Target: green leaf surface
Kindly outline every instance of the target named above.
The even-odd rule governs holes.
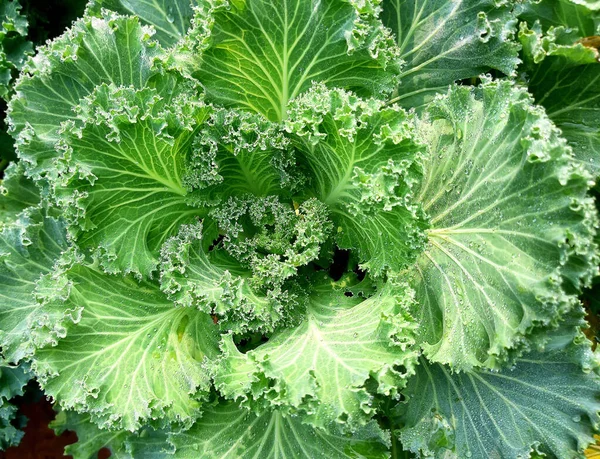
[[[562,284],[567,281],[578,288],[589,281],[599,261],[592,242],[597,218],[591,199],[586,196],[590,177],[572,161],[570,151],[542,110],[534,106],[526,91],[513,88],[510,82],[487,82],[481,88],[453,87],[446,96],[438,98],[428,110],[429,118],[422,128],[431,153],[418,199],[432,219],[428,246],[412,270],[413,282],[419,307],[413,312],[422,327],[419,337],[427,356],[434,361],[449,364],[456,369],[468,369],[475,366],[496,368],[513,352],[526,346],[528,334],[551,325],[573,305],[574,297],[563,293]]]
[[[402,419],[406,426],[399,432],[403,446],[425,457],[494,457],[506,459],[528,457],[531,450],[535,450],[547,457],[566,458],[582,457],[583,450],[593,441],[592,435],[598,422],[600,380],[595,371],[589,372],[594,365],[589,348],[589,342],[583,337],[577,336],[578,344],[574,344],[571,333],[555,335],[545,352],[536,351],[521,357],[513,368],[507,368],[498,373],[482,370],[453,375],[445,366],[428,363],[423,359],[405,393],[408,399]]]
[[[412,262],[424,245],[423,230],[428,227],[419,206],[412,202],[413,189],[422,176],[422,148],[415,140],[414,118],[397,106],[384,107],[383,103],[374,99],[362,100],[351,93],[340,90],[328,90],[319,84],[308,93],[292,102],[286,128],[293,135],[299,162],[309,169],[310,185],[307,192],[329,206],[337,245],[344,249],[356,249],[359,262],[375,276],[389,269],[398,270]]]
[[[157,285],[149,283],[139,283],[129,277],[110,276],[90,267],[75,265],[62,275],[70,282],[61,290],[47,292],[44,310],[49,314],[59,311],[73,310],[72,319],[64,321],[65,334],[36,352],[33,367],[46,394],[56,399],[61,408],[88,412],[96,423],[106,428],[138,429],[144,422],[155,420],[160,424],[179,422],[189,426],[201,412],[201,401],[209,389],[209,374],[204,368],[204,360],[215,358],[218,351],[218,331],[209,315],[190,308],[176,308],[160,291]],[[46,331],[44,327],[35,332],[42,336]]]
[[[13,224],[17,218],[26,208],[39,205],[40,203],[40,194],[38,189],[34,182],[25,176],[23,164],[19,163],[11,163],[4,171],[4,176],[0,185],[0,227]]]
[[[180,224],[193,222],[204,210],[188,206],[182,181],[186,156],[191,144],[197,125],[205,119],[209,109],[193,97],[195,87],[170,74],[166,74],[152,80],[149,88],[138,90],[101,85],[77,109],[80,120],[64,126],[61,142],[65,151],[63,170],[54,191],[71,225],[71,230],[79,247],[94,250],[104,268],[109,272],[132,272],[140,276],[151,276],[157,265],[160,247],[167,238],[176,233]]]
[[[3,0],[0,4],[0,97],[7,99],[12,93],[14,79],[18,70],[21,70],[28,57],[33,54],[33,44],[27,40],[28,28],[28,22],[26,17],[20,13],[22,8],[18,0]]]
[[[217,249],[207,253],[203,248],[202,224],[182,226],[179,235],[168,240],[162,249],[161,272],[161,287],[178,306],[196,308],[208,314],[214,315],[222,330],[230,330],[236,333],[244,333],[250,331],[270,331],[281,322],[295,322],[293,312],[298,300],[292,292],[263,290],[252,282],[253,271],[244,267],[222,249]]]
[[[153,26],[156,31],[154,38],[160,42],[163,46],[168,47],[172,46],[184,37],[191,23],[194,12],[193,7],[198,3],[198,0],[93,0],[87,5],[87,13],[100,14],[102,7],[121,14],[135,16],[139,18],[143,24]]]
[[[45,217],[37,210],[23,217],[17,224],[4,228],[0,234],[0,284],[1,288],[0,317],[0,345],[2,349],[2,356],[6,361],[16,363],[32,354],[34,346],[29,330],[36,322],[44,320],[40,305],[34,296],[36,284],[42,276],[52,272],[56,260],[67,247],[65,229],[61,221],[49,217]]]
[[[67,445],[64,452],[67,455],[71,456],[75,459],[97,459],[99,451],[103,448],[108,448],[111,453],[111,458],[116,459],[132,459],[132,456],[125,449],[125,440],[132,434],[123,430],[112,430],[100,429],[90,418],[90,414],[82,414],[72,411],[61,411],[56,414],[55,420],[50,422],[49,426],[55,433],[58,437],[67,431],[75,432],[77,435],[77,442]]]
[[[382,22],[394,31],[402,56],[406,63],[401,76],[401,83],[392,100],[398,102],[407,107],[419,107],[432,100],[435,94],[445,92],[449,84],[459,80],[475,77],[492,69],[513,77],[519,61],[518,55],[519,47],[513,39],[516,31],[516,20],[511,3],[488,0],[383,0]]]
[[[225,109],[215,109],[200,130],[195,139],[186,169],[184,184],[190,190],[197,190],[195,195],[200,203],[219,204],[231,197],[238,197],[248,194],[261,197],[270,195],[289,196],[296,187],[303,182],[303,176],[296,168],[294,155],[280,125],[268,121],[261,115]]]
[[[383,459],[388,457],[389,436],[380,429],[375,422],[371,422],[354,435],[346,436],[316,429],[304,424],[296,417],[289,417],[276,410],[257,415],[230,402],[220,402],[206,407],[203,416],[187,431],[157,431],[147,428],[136,434],[119,431],[112,432],[98,429],[86,416],[71,412],[61,412],[51,426],[60,434],[67,429],[77,432],[79,442],[67,446],[66,451],[77,459],[89,459],[96,456],[97,452],[103,445],[111,450],[111,457],[118,459],[212,459],[216,458],[263,459],[287,458],[336,459]]]
[[[207,408],[202,418],[188,431],[170,435],[169,443],[173,445],[174,452],[172,456],[157,452],[156,446],[139,440],[133,444],[134,457],[170,457],[175,459],[220,458],[233,457],[243,459],[307,458],[322,459],[344,459],[348,458],[383,459],[388,457],[387,446],[389,440],[373,421],[353,436],[344,436],[323,431],[305,424],[298,418],[286,416],[277,410],[267,412],[259,416],[240,408],[234,403],[223,403]]]
[[[600,177],[600,63],[596,62],[580,66],[569,66],[564,58],[548,58],[533,70],[530,78],[529,89],[537,103],[544,106],[550,118],[561,130],[576,155],[576,160],[582,164],[596,180]]]
[[[91,94],[95,87],[103,83],[143,88],[152,73],[152,62],[160,52],[157,45],[150,43],[151,31],[140,25],[139,19],[118,17],[108,13],[103,18],[85,17],[75,22],[67,32],[46,46],[40,48],[35,58],[28,63],[15,86],[16,94],[9,104],[8,119],[20,158],[25,160],[34,178],[42,174],[56,174],[51,161],[58,156],[54,146],[59,139],[58,132],[63,122],[74,118],[74,108],[82,98]]]
[[[0,450],[4,450],[10,447],[19,445],[24,433],[19,427],[24,427],[23,420],[18,418],[17,412],[18,408],[9,401],[14,397],[23,395],[25,386],[31,378],[28,368],[22,365],[16,367],[3,364],[0,364]]]
[[[391,285],[367,300],[352,293],[353,281],[349,277],[336,283],[325,275],[313,287],[309,302],[306,320],[296,328],[284,330],[271,336],[268,342],[242,356],[227,336],[222,346],[223,360],[215,365],[215,384],[218,390],[227,397],[239,399],[264,397],[272,404],[292,408],[291,412],[300,411],[304,421],[319,427],[332,428],[338,423],[348,430],[354,430],[374,415],[373,396],[365,387],[366,381],[373,377],[377,393],[394,396],[398,387],[402,387],[406,378],[412,374],[417,355],[413,348],[415,323],[407,311],[413,301],[412,292],[404,285]]]
[[[600,53],[598,49],[600,45],[600,11],[594,11],[587,7],[585,2],[574,2],[570,0],[553,0],[539,3],[524,3],[519,16],[523,21],[519,35],[525,56],[529,90],[534,96],[536,103],[544,106],[549,116],[561,130],[575,153],[576,157],[595,178],[600,177]]]
[[[223,105],[262,114],[272,121],[280,121],[286,118],[288,102],[309,88],[314,80],[331,86],[352,89],[367,95],[380,95],[393,89],[400,68],[392,38],[376,17],[376,2],[371,0],[361,2],[340,0],[307,1],[303,0],[286,0],[275,3],[266,0],[242,1],[220,2],[218,6],[202,9],[196,22],[198,30],[190,36],[195,40],[206,44],[200,61],[192,64],[196,69],[194,74],[205,86],[208,100]],[[194,61],[198,57],[190,56],[189,60]]]

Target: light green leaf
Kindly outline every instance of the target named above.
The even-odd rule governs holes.
[[[139,90],[101,85],[77,107],[80,120],[64,126],[62,134],[62,147],[65,151],[63,170],[54,191],[71,225],[71,229],[79,247],[95,250],[103,267],[109,272],[132,272],[140,276],[150,276],[157,265],[160,247],[167,238],[176,233],[180,224],[192,222],[205,211],[191,207],[186,202],[187,193],[182,183],[185,159],[198,124],[207,116],[208,108],[193,97],[194,86],[169,73],[151,81],[151,87]]]
[[[184,183],[189,190],[198,190],[195,195],[200,203],[219,204],[231,197],[237,197],[248,194],[261,197],[270,195],[289,196],[303,181],[303,175],[296,170],[294,155],[280,125],[268,121],[261,115],[225,109],[215,109],[200,130],[195,139],[184,179]]]
[[[88,6],[86,11],[92,14],[96,14],[100,13],[101,9],[105,8],[119,13],[138,17],[141,21],[144,24],[153,26],[156,31],[155,37],[164,47],[170,47],[183,38],[191,24],[191,20],[194,14],[193,7],[200,2],[195,0],[92,0]]]
[[[189,426],[199,415],[202,401],[210,387],[208,371],[204,369],[205,360],[215,358],[218,351],[218,331],[209,315],[190,308],[176,308],[162,293],[156,285],[149,283],[138,283],[129,277],[110,276],[92,268],[75,265],[63,275],[69,282],[65,289],[47,296],[44,311],[80,310],[79,315],[64,323],[66,333],[50,345],[36,351],[33,367],[46,394],[56,399],[61,408],[88,412],[96,423],[106,428],[138,429],[145,421],[158,420],[159,425],[177,421]],[[35,332],[42,335],[46,331],[42,329]]]
[[[367,380],[373,378],[376,392],[394,397],[397,387],[402,387],[406,378],[413,374],[417,353],[413,348],[415,323],[407,311],[414,299],[410,290],[404,285],[389,285],[367,300],[351,293],[352,281],[349,277],[336,283],[324,275],[312,288],[305,321],[296,328],[284,330],[271,336],[268,342],[242,356],[227,336],[222,347],[224,361],[215,363],[215,385],[222,394],[235,399],[253,398],[260,402],[260,396],[270,401],[271,406],[282,405],[292,412],[301,411],[303,421],[319,427],[330,428],[338,423],[348,430],[355,430],[374,415],[373,396],[365,387]]]
[[[32,211],[21,218],[18,223],[4,228],[0,234],[0,286],[1,290],[0,313],[0,346],[2,350],[2,357],[9,362],[16,363],[32,354],[34,345],[28,329],[39,320],[44,320],[40,305],[34,296],[36,285],[40,278],[53,270],[56,260],[67,247],[66,236],[63,223],[53,218],[45,217],[38,211]]]
[[[296,417],[289,417],[277,411],[270,411],[258,416],[230,402],[220,402],[206,407],[202,417],[188,431],[156,431],[145,427],[138,433],[132,434],[122,431],[113,432],[100,430],[90,421],[88,416],[70,412],[61,412],[51,426],[60,434],[66,429],[76,431],[79,441],[66,447],[66,453],[74,455],[74,459],[92,459],[103,445],[108,448],[115,459],[211,459],[218,458],[255,459],[295,458],[302,459],[384,459],[388,457],[389,436],[380,429],[374,421],[350,437],[317,429],[304,424]]]
[[[0,227],[14,223],[18,215],[30,206],[36,206],[40,204],[40,194],[38,189],[34,182],[25,176],[24,167],[21,163],[11,163],[4,171],[4,177],[1,182],[0,187]]]
[[[406,425],[400,432],[400,438],[404,447],[420,454],[420,457],[448,457],[473,458],[496,457],[504,459],[529,457],[531,451],[536,450],[545,456],[568,459],[582,456],[583,451],[593,440],[592,435],[598,422],[600,383],[599,375],[589,370],[594,366],[587,341],[582,335],[577,337],[578,344],[574,344],[572,334],[554,336],[544,352],[532,352],[519,359],[514,367],[505,369],[499,373],[482,370],[453,375],[444,365],[426,363],[425,359],[410,382],[405,393],[408,398],[402,420]]]
[[[401,76],[401,83],[393,99],[408,107],[422,106],[431,100],[436,93],[445,92],[449,84],[458,80],[475,77],[491,69],[497,70],[509,76],[514,76],[516,67],[519,62],[518,53],[519,47],[513,39],[516,31],[516,20],[511,3],[492,0],[383,0],[382,22],[395,32],[402,58],[407,62]]]
[[[218,249],[208,252],[203,249],[202,232],[202,224],[182,226],[179,235],[168,239],[162,250],[161,271],[161,287],[178,306],[193,307],[215,316],[221,329],[242,333],[249,331],[272,331],[274,327],[282,322],[288,324],[298,322],[293,313],[298,302],[297,293],[281,289],[268,291],[253,283],[251,270],[243,267],[222,249]]]
[[[398,270],[412,262],[424,245],[423,230],[428,226],[419,207],[412,202],[413,188],[422,176],[421,161],[423,148],[415,142],[414,117],[397,106],[384,107],[382,102],[373,99],[363,100],[350,93],[340,90],[328,90],[318,84],[309,92],[292,102],[286,128],[293,136],[299,162],[309,169],[310,185],[307,195],[313,195],[329,206],[337,245],[344,249],[356,249],[359,262],[374,275],[380,275],[388,268]]]
[[[216,2],[218,6],[201,9],[196,22],[197,30],[190,36],[201,46],[206,46],[198,63],[198,55],[189,56],[195,75],[205,86],[208,100],[230,107],[240,108],[262,114],[272,121],[280,121],[286,118],[288,102],[309,88],[314,80],[328,85],[355,90],[364,95],[380,95],[390,92],[397,81],[399,62],[393,40],[376,17],[378,9],[376,1],[332,0],[307,1],[303,0],[286,0],[274,3],[266,0],[236,0],[229,2]]]
[[[445,97],[439,97],[428,109],[429,120],[422,125],[423,135],[430,146],[430,157],[418,198],[431,218],[428,247],[411,270],[419,307],[412,312],[422,326],[419,338],[427,356],[434,361],[449,364],[455,369],[468,369],[474,366],[496,368],[512,353],[526,346],[528,335],[551,325],[574,305],[575,298],[564,293],[562,286],[568,281],[576,289],[589,281],[598,263],[598,256],[592,243],[597,218],[593,203],[586,195],[590,183],[588,174],[572,162],[570,151],[542,110],[534,106],[526,91],[513,88],[510,82],[487,82],[479,88],[453,87]]]
[[[121,18],[108,14],[102,18],[85,17],[79,20],[62,36],[39,50],[35,58],[29,61],[15,87],[16,94],[9,104],[8,119],[20,158],[25,160],[34,178],[40,174],[54,174],[52,160],[58,156],[54,146],[59,139],[58,132],[62,122],[74,118],[73,110],[83,97],[90,95],[95,87],[103,83],[141,88],[145,86],[152,73],[152,63],[160,51],[156,44],[149,43],[152,34],[150,30],[141,26],[136,18]]]
[[[307,458],[316,459],[383,459],[388,457],[387,447],[389,440],[373,421],[352,436],[345,436],[320,430],[305,424],[298,417],[289,417],[275,410],[257,416],[233,403],[222,403],[206,409],[203,416],[190,430],[171,435],[169,441],[173,446],[174,452],[172,456],[158,453],[154,444],[145,442],[141,438],[133,443],[133,450],[136,457],[147,458],[173,457],[173,459],[224,458],[233,457],[243,459]]]

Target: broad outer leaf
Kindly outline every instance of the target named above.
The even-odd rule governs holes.
[[[417,373],[410,381],[405,393],[408,398],[402,420],[406,425],[400,432],[400,438],[404,447],[418,453],[423,457],[495,457],[504,459],[529,457],[530,451],[535,450],[548,456],[563,459],[578,457],[593,440],[592,435],[600,420],[599,413],[600,378],[591,368],[595,366],[589,348],[589,341],[578,335],[579,344],[574,344],[572,334],[554,336],[544,352],[532,352],[519,359],[514,367],[505,369],[499,373],[482,370],[453,374],[444,366],[423,361]]]
[[[511,351],[526,346],[527,336],[535,330],[550,326],[566,311],[571,308],[575,299],[563,292],[562,284],[567,281],[576,288],[588,282],[599,261],[592,241],[597,218],[592,200],[585,195],[590,184],[588,173],[572,161],[570,151],[542,110],[534,106],[526,91],[513,88],[509,82],[487,82],[479,88],[453,87],[445,97],[440,97],[428,108],[429,120],[423,124],[424,136],[430,144],[430,160],[425,166],[425,178],[417,197],[431,217],[428,247],[411,270],[419,306],[413,312],[421,326],[419,337],[427,356],[433,361],[450,364],[454,369],[468,369],[474,366],[497,368]]]
[[[22,365],[18,366],[12,366],[2,363],[0,366],[0,450],[4,450],[9,447],[18,445],[25,433],[19,429],[24,427],[26,421],[23,417],[17,413],[18,407],[11,403],[12,398],[18,396],[22,396],[26,385],[31,378],[31,374],[26,366]]]
[[[523,45],[528,79],[528,89],[533,95],[537,103],[544,106],[549,116],[561,130],[575,153],[576,157],[595,178],[600,177],[600,50],[600,11],[593,11],[583,2],[574,2],[570,0],[554,0],[540,3],[524,3],[520,15],[528,23],[522,23],[519,37]]]
[[[509,76],[514,76],[516,66],[520,61],[518,57],[519,47],[513,38],[516,31],[516,20],[511,3],[492,0],[383,0],[382,22],[395,32],[402,58],[406,61],[401,77],[401,83],[393,100],[407,107],[422,106],[431,100],[436,93],[445,92],[449,84],[458,80],[475,77],[491,69],[497,70]]]
[[[108,13],[103,18],[85,17],[79,20],[62,36],[38,50],[38,54],[28,63],[15,87],[16,94],[9,104],[8,120],[12,134],[15,138],[19,157],[25,160],[34,178],[40,174],[54,174],[52,159],[58,156],[55,148],[61,123],[74,117],[73,109],[82,98],[91,94],[95,87],[103,83],[143,88],[151,74],[152,62],[159,53],[158,45],[149,42],[153,31],[140,25],[139,19],[118,17]]]
[[[140,276],[151,276],[158,262],[160,247],[167,238],[176,233],[180,224],[193,222],[204,210],[191,207],[185,202],[187,193],[182,183],[186,156],[191,144],[197,124],[203,122],[209,109],[197,100],[194,85],[170,73],[151,80],[149,88],[138,90],[101,85],[77,107],[79,120],[64,125],[61,142],[65,151],[63,170],[54,190],[58,200],[71,224],[71,229],[79,247],[95,250],[103,267],[109,272],[132,272]]]
[[[215,385],[222,394],[229,398],[265,397],[274,405],[282,405],[301,412],[303,421],[319,427],[330,428],[339,423],[347,430],[355,430],[374,414],[373,396],[365,387],[367,380],[373,378],[377,392],[389,396],[397,395],[395,387],[402,387],[406,378],[412,374],[417,355],[413,348],[415,323],[407,311],[414,299],[410,290],[404,285],[389,285],[366,301],[345,288],[353,285],[349,277],[336,283],[324,275],[313,287],[309,302],[306,320],[296,328],[282,331],[273,335],[268,342],[242,356],[236,349],[230,337],[226,337],[222,346],[223,358],[215,367]],[[272,382],[264,385],[264,379]]]
[[[40,211],[31,211],[25,215],[15,224],[4,228],[0,234],[0,344],[3,359],[9,362],[16,363],[32,354],[34,346],[29,328],[40,321],[45,323],[45,318],[40,306],[34,295],[36,284],[42,276],[52,272],[56,260],[67,247],[65,229],[61,221],[48,217],[44,217]],[[60,327],[52,330],[59,334],[63,333]]]
[[[397,106],[384,107],[383,103],[374,99],[362,100],[351,93],[340,90],[328,90],[318,84],[309,92],[292,102],[286,128],[292,135],[297,148],[299,162],[309,169],[310,183],[308,194],[313,195],[329,206],[337,245],[344,249],[356,249],[360,263],[374,275],[379,275],[389,268],[398,270],[412,262],[424,245],[424,230],[427,225],[419,206],[413,203],[413,189],[422,176],[422,147],[415,142],[414,118]]]
[[[87,12],[96,14],[100,13],[102,8],[106,8],[119,13],[138,17],[144,24],[153,26],[156,31],[155,37],[163,46],[168,47],[173,45],[185,35],[190,25],[194,12],[193,8],[195,4],[200,3],[196,0],[154,0],[150,1],[138,0],[92,0],[87,7]]]
[[[258,416],[232,402],[221,402],[206,407],[202,417],[189,430],[177,432],[155,431],[147,428],[134,435],[121,431],[113,432],[100,430],[90,422],[89,417],[71,412],[61,412],[51,426],[60,434],[66,429],[76,431],[80,441],[66,448],[66,453],[74,455],[74,459],[88,459],[104,445],[111,450],[111,457],[118,459],[211,459],[218,458],[255,459],[295,458],[328,459],[383,459],[388,457],[389,437],[373,421],[352,436],[345,436],[320,430],[302,423],[300,418],[287,416],[277,411],[270,411]]]
[[[47,293],[44,311],[80,310],[78,317],[64,323],[66,334],[35,353],[33,367],[46,394],[56,399],[61,408],[88,412],[94,421],[103,427],[133,430],[152,419],[158,419],[160,423],[181,422],[189,426],[201,413],[201,400],[209,389],[209,376],[203,365],[204,360],[215,358],[218,351],[218,331],[209,315],[190,308],[176,308],[162,293],[156,285],[149,283],[138,283],[129,277],[115,277],[81,265],[75,265],[64,274],[70,283],[61,291]]]
[[[230,330],[236,333],[244,333],[250,331],[272,331],[276,324],[297,322],[293,315],[298,295],[287,291],[264,291],[252,283],[252,271],[242,266],[222,249],[218,249],[208,252],[203,249],[203,229],[201,224],[181,226],[180,234],[167,240],[162,250],[160,286],[178,306],[193,307],[215,316],[222,330]]]
[[[219,2],[217,7],[200,9],[196,24],[198,30],[191,34],[191,38],[207,45],[193,73],[205,86],[208,100],[225,106],[239,108],[262,114],[272,121],[280,121],[286,118],[288,102],[309,88],[314,80],[330,86],[351,89],[367,95],[379,95],[390,92],[396,84],[400,65],[393,39],[376,17],[377,10],[376,1],[334,0],[285,0],[274,2],[267,0],[236,0]],[[192,55],[191,60],[200,58]]]
[[[202,417],[190,430],[172,435],[169,439],[174,451],[173,459],[222,458],[233,457],[243,459],[309,458],[320,459],[344,459],[348,458],[381,459],[388,457],[387,447],[389,439],[373,421],[352,436],[343,436],[318,429],[304,424],[300,417],[289,417],[276,410],[266,412],[259,417],[231,402],[207,408]],[[133,443],[134,457],[162,457],[156,454],[156,445],[148,444],[141,439]]]
[[[24,166],[20,163],[11,163],[4,171],[4,177],[1,182],[0,189],[0,227],[13,224],[20,213],[30,206],[36,206],[40,204],[40,193],[35,183],[24,175]]]

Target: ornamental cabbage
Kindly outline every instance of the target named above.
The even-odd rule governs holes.
[[[594,283],[600,261],[595,180],[600,176],[600,3],[589,0],[164,0],[90,0],[82,18],[10,71],[22,69],[13,87],[5,77],[0,95],[11,95],[6,115],[18,158],[3,172],[0,214],[0,448],[16,444],[21,437],[10,400],[33,378],[56,407],[55,432],[76,431],[79,441],[65,450],[76,458],[89,459],[105,446],[117,458],[471,458],[580,457],[600,426],[600,374],[598,359],[586,337],[582,293]]]

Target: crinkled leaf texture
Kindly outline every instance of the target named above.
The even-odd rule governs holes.
[[[13,89],[14,79],[17,71],[22,69],[28,57],[33,54],[33,44],[27,40],[28,28],[28,22],[26,17],[21,14],[22,5],[16,0],[3,0],[0,6],[0,97],[7,100],[13,93]]]
[[[386,458],[407,448],[424,457],[525,457],[531,452],[570,459],[585,447],[599,423],[599,379],[594,361],[579,335],[577,295],[597,271],[597,214],[589,195],[597,152],[597,1],[546,0],[542,3],[483,0],[139,0],[91,0],[85,16],[26,62],[7,113],[19,162],[6,170],[0,193],[0,446],[18,441],[13,407],[8,404],[32,375],[60,411],[53,428],[76,431],[80,440],[66,452],[87,459],[105,445],[115,458]],[[469,88],[464,81],[488,70],[509,78]],[[20,19],[11,26],[21,37],[25,29]]]
[[[362,100],[352,93],[340,90],[329,90],[319,84],[290,104],[289,116],[285,124],[298,151],[298,158],[310,172],[310,184],[306,193],[315,196],[330,208],[334,225],[335,240],[339,248],[356,250],[362,268],[377,276],[390,269],[399,270],[411,262],[422,248],[425,240],[423,230],[428,227],[419,205],[413,202],[414,189],[422,176],[422,147],[415,142],[414,118],[398,106],[387,106],[375,99]]]
[[[200,1],[194,0],[163,0],[155,1],[107,0],[93,0],[88,3],[86,13],[100,15],[103,8],[111,10],[124,15],[129,15],[138,17],[144,24],[152,26],[156,32],[154,37],[165,47],[172,46],[185,36],[190,26],[194,13],[194,6]]]
[[[168,237],[177,232],[179,225],[192,222],[203,211],[186,204],[187,193],[182,183],[185,156],[191,144],[196,129],[205,119],[208,109],[200,100],[189,96],[196,94],[194,83],[183,81],[179,76],[166,73],[152,79],[144,89],[100,85],[75,108],[79,119],[65,124],[60,133],[60,148],[64,149],[61,172],[54,186],[57,201],[63,208],[79,247],[94,250],[102,265],[109,272],[131,272],[148,278],[156,268],[161,245]]]
[[[446,96],[438,97],[427,110],[429,118],[422,123],[422,134],[429,145],[430,153],[418,198],[431,220],[428,247],[411,270],[418,306],[413,312],[421,326],[419,338],[428,357],[437,362],[449,364],[457,370],[480,366],[497,369],[513,350],[518,350],[527,345],[527,336],[539,329],[542,333],[576,303],[575,297],[565,293],[563,286],[567,281],[579,286],[594,274],[598,261],[592,242],[597,220],[592,200],[586,195],[590,182],[589,174],[573,161],[571,151],[542,110],[534,105],[524,90],[514,88],[510,82],[487,82],[479,88],[452,87]]]
[[[14,366],[3,363],[0,366],[0,449],[4,450],[9,447],[18,445],[22,438],[24,433],[20,428],[24,427],[25,421],[22,416],[17,414],[17,407],[13,405],[10,401],[13,397],[23,395],[25,386],[32,377],[26,365]]]
[[[102,17],[85,17],[75,22],[67,32],[44,47],[39,48],[36,56],[28,61],[15,86],[16,95],[9,102],[8,121],[15,140],[18,155],[28,166],[33,177],[57,174],[52,160],[59,155],[54,146],[59,139],[58,132],[63,122],[73,118],[73,110],[83,97],[90,95],[96,87],[102,84],[143,88],[152,74],[152,64],[159,51],[158,45],[151,42],[152,30],[140,25],[140,19],[121,17],[107,11]]]
[[[406,63],[401,75],[401,83],[392,99],[407,107],[420,107],[432,100],[436,93],[444,93],[448,85],[456,81],[474,77],[492,69],[513,77],[519,61],[518,54],[519,47],[514,38],[517,22],[511,3],[489,0],[383,0],[382,22],[394,31],[401,55]]]
[[[553,336],[544,351],[534,351],[518,359],[514,367],[498,372],[482,370],[453,374],[446,367],[423,360],[405,393],[408,399],[401,420],[404,426],[399,432],[402,445],[423,457],[465,457],[480,458],[487,457],[516,458],[527,457],[533,450],[560,459],[578,457],[593,440],[592,434],[600,420],[598,414],[600,407],[597,396],[600,389],[596,362],[589,349],[589,342],[581,335],[573,336],[572,330],[562,330]]]
[[[295,0],[283,0],[275,3],[268,0],[242,0],[236,1],[209,2],[199,9],[195,24],[196,28],[184,50],[192,49],[197,52],[180,60],[190,60],[191,69],[206,89],[208,100],[225,106],[239,108],[261,114],[274,122],[286,119],[288,102],[309,88],[314,80],[331,86],[353,89],[362,95],[378,95],[391,91],[396,83],[400,64],[391,34],[382,25],[376,16],[376,1],[330,0],[315,1]],[[199,57],[197,47],[206,47]]]
[[[178,306],[193,307],[212,315],[218,320],[221,329],[241,333],[252,331],[271,331],[287,315],[293,312],[294,298],[279,292],[264,290],[252,283],[252,271],[240,265],[238,261],[221,249],[207,253],[203,247],[203,232],[201,224],[182,227],[179,235],[169,240],[163,247],[161,269],[161,287]],[[290,307],[292,311],[284,311],[284,307]],[[282,294],[279,299],[277,293]]]
[[[56,275],[58,288],[53,291],[48,287],[44,292],[43,313],[53,316],[65,310],[76,311],[62,323],[64,334],[47,338],[44,346],[37,350],[33,359],[33,368],[46,394],[56,399],[61,407],[89,413],[94,421],[106,428],[139,429],[142,424],[156,419],[159,425],[174,422],[190,425],[201,413],[201,402],[208,392],[210,384],[208,370],[204,368],[206,361],[216,357],[218,349],[218,330],[208,314],[189,308],[175,308],[154,283],[140,283],[129,277],[111,276],[91,267],[77,264]]]
[[[8,362],[17,363],[23,359],[30,357],[34,350],[36,338],[31,334],[31,328],[44,325],[51,334],[64,335],[60,322],[63,316],[70,314],[67,308],[57,312],[57,316],[50,316],[43,311],[39,302],[34,295],[37,285],[44,277],[52,273],[57,259],[67,247],[66,234],[63,222],[52,217],[44,216],[45,212],[35,209],[30,209],[15,224],[5,227],[0,234],[0,281],[2,301],[0,303],[0,321],[2,325],[0,333],[0,344],[2,351],[2,358]]]
[[[574,2],[570,0],[556,0],[549,2],[525,3],[519,16],[523,21],[520,28],[519,38],[522,43],[528,77],[528,87],[537,102],[545,107],[549,116],[558,126],[574,151],[576,157],[596,179],[600,174],[600,50],[600,7],[582,2]]]
[[[291,412],[301,412],[305,421],[319,427],[332,428],[337,423],[342,424],[346,430],[354,430],[374,415],[373,396],[365,387],[368,379],[373,378],[376,392],[390,396],[397,394],[397,388],[403,386],[405,379],[413,373],[417,355],[413,349],[415,324],[407,309],[413,301],[412,292],[404,285],[387,286],[367,300],[352,293],[353,282],[350,277],[336,283],[326,276],[315,281],[305,321],[297,327],[274,334],[267,343],[244,355],[237,351],[230,337],[225,337],[222,345],[223,357],[215,364],[214,378],[217,389],[227,397],[238,399],[260,399],[264,397],[273,404],[291,408]]]
[[[102,431],[89,421],[89,417],[70,412],[61,412],[51,426],[59,433],[67,429],[76,431],[80,441],[67,447],[65,451],[76,459],[87,459],[97,451],[99,447],[105,445],[111,450],[112,456],[121,459],[141,458],[164,459],[170,458],[177,459],[248,458],[347,459],[383,459],[388,457],[389,436],[373,421],[351,436],[326,432],[302,423],[300,417],[290,417],[276,410],[257,415],[230,402],[222,402],[205,408],[203,417],[187,431],[169,432],[145,429],[135,436],[122,431],[116,432]]]

